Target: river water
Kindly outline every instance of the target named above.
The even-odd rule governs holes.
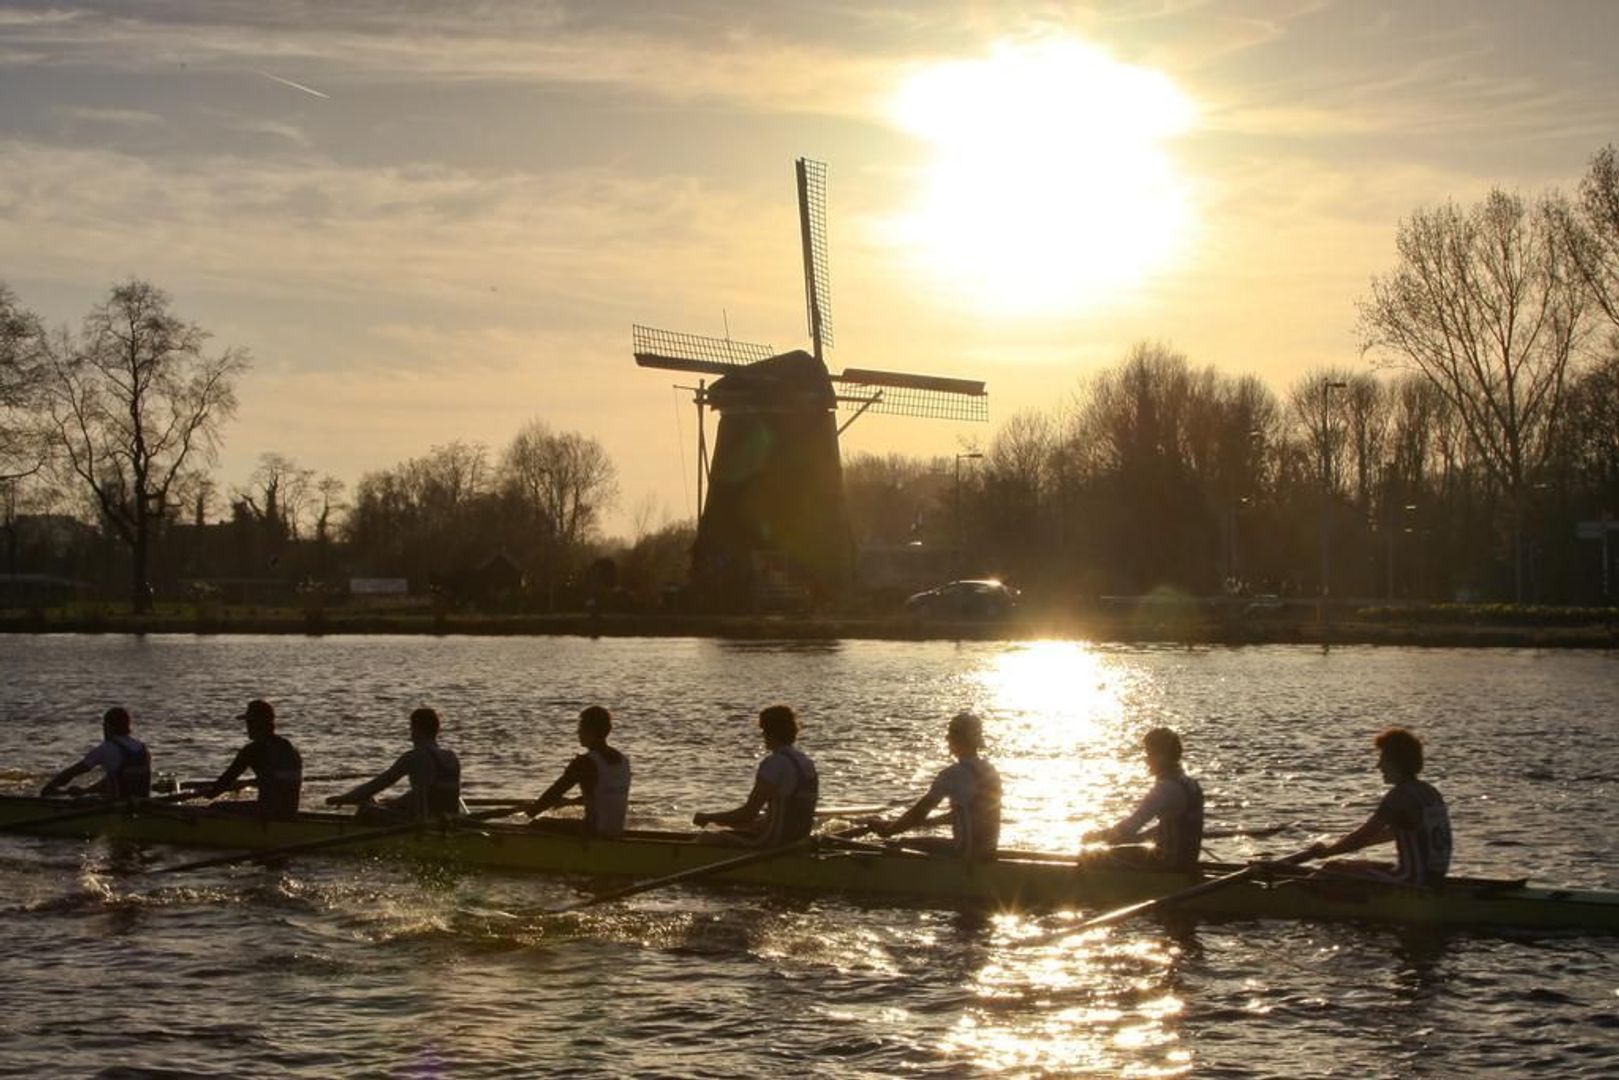
[[[1084,940],[1013,950],[1007,942],[1072,916],[925,908],[744,890],[669,889],[544,925],[501,920],[490,911],[575,899],[579,882],[309,857],[283,867],[218,869],[179,879],[143,874],[176,853],[84,842],[0,836],[0,1072],[8,1075],[791,1076],[1406,1076],[1619,1074],[1619,963],[1611,939],[1582,935],[1440,933],[1351,925],[1133,922]],[[216,774],[243,738],[235,717],[249,696],[273,699],[311,774],[380,768],[406,746],[405,716],[419,702],[439,707],[473,795],[536,794],[572,756],[574,719],[585,704],[608,704],[635,769],[633,825],[672,827],[742,800],[760,749],[753,716],[765,703],[791,702],[804,718],[801,744],[820,764],[823,803],[881,803],[919,793],[946,762],[943,723],[964,706],[980,710],[1005,786],[1005,845],[1069,851],[1082,831],[1121,815],[1142,787],[1139,734],[1159,722],[1179,728],[1208,796],[1211,829],[1301,822],[1272,841],[1211,840],[1210,851],[1229,858],[1289,850],[1359,823],[1382,792],[1369,739],[1384,724],[1409,725],[1429,742],[1429,778],[1448,796],[1458,840],[1454,871],[1619,889],[1619,660],[1611,654],[1284,647],[1185,650],[1054,643],[726,643],[707,640],[0,636],[0,789],[34,787],[97,740],[99,712],[115,701],[129,706],[160,770],[191,778]],[[306,800],[341,786],[309,784]]]

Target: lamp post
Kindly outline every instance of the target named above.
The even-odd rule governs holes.
[[[962,554],[964,545],[961,493],[961,464],[963,460],[982,460],[983,454],[979,452],[969,452],[955,454],[954,489],[955,545],[954,558],[954,577],[959,579],[961,575]]]
[[[1330,410],[1331,390],[1347,388],[1347,382],[1324,379],[1322,383],[1322,499],[1321,532],[1322,567],[1320,594],[1320,619],[1324,639],[1330,626],[1330,512],[1333,482],[1333,472]]]

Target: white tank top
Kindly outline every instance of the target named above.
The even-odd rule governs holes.
[[[621,754],[617,763],[611,762],[598,750],[587,751],[596,769],[596,781],[590,797],[586,804],[586,820],[595,836],[619,837],[624,833],[631,776],[630,764],[627,757]]]

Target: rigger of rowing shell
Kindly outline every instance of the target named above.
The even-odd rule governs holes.
[[[1398,861],[1338,860],[1328,869],[1413,886],[1438,886],[1448,871],[1453,843],[1448,811],[1439,791],[1420,779],[1424,746],[1410,731],[1392,727],[1375,736],[1378,767],[1389,789],[1363,824],[1331,844],[1317,843],[1293,861],[1347,853],[1393,842]],[[984,740],[982,720],[964,711],[949,720],[945,740],[955,761],[940,772],[927,791],[896,819],[867,819],[866,826],[886,838],[933,825],[949,824],[950,836],[909,839],[904,846],[947,857],[988,860],[998,852],[1003,784],[995,767],[981,756]],[[1174,731],[1159,726],[1146,733],[1142,746],[1153,784],[1130,814],[1111,827],[1084,836],[1108,846],[1084,856],[1086,862],[1175,871],[1195,871],[1204,838],[1204,797],[1199,783],[1183,770],[1181,740]],[[769,849],[807,839],[814,825],[821,787],[814,762],[797,744],[799,721],[789,705],[771,705],[757,717],[766,751],[745,801],[732,809],[694,814],[693,825],[724,827],[703,837],[714,843]],[[631,780],[629,759],[608,743],[613,721],[606,707],[590,706],[579,715],[577,735],[584,752],[572,759],[555,782],[533,801],[513,808],[527,813],[538,828],[612,838],[624,834]],[[375,777],[325,801],[331,805],[354,804],[358,819],[387,824],[465,815],[460,758],[438,742],[442,723],[434,708],[420,707],[409,718],[411,748]],[[303,778],[301,754],[277,729],[275,711],[268,701],[254,699],[241,714],[249,740],[214,782],[194,793],[213,800],[241,785],[242,774],[252,771],[258,796],[254,801],[214,803],[220,813],[247,813],[275,821],[297,817]],[[113,706],[103,716],[103,741],[46,783],[41,795],[58,795],[73,778],[100,768],[101,780],[74,793],[127,802],[152,796],[152,753],[135,735],[129,710]],[[583,804],[584,819],[540,819],[547,811],[566,804]],[[377,797],[403,779],[409,782],[405,793],[379,802]],[[1150,844],[1137,843],[1152,827]],[[947,801],[947,812],[933,815]]]

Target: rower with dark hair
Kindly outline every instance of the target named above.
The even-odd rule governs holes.
[[[610,712],[602,706],[590,706],[579,714],[577,737],[586,752],[573,758],[560,776],[526,811],[532,819],[563,803],[565,794],[577,785],[585,812],[583,822],[563,820],[535,821],[535,826],[561,831],[581,830],[589,836],[621,837],[625,827],[631,778],[630,766],[626,757],[606,742],[613,726]]]
[[[271,820],[287,820],[297,816],[301,794],[302,772],[301,755],[289,740],[276,733],[276,717],[274,707],[265,700],[255,699],[248,702],[244,711],[238,718],[245,722],[249,742],[240,749],[231,763],[205,793],[205,798],[216,799],[229,789],[247,769],[251,769],[256,780],[257,798],[253,804],[233,804],[233,807],[250,806],[260,817]]]
[[[818,775],[813,761],[794,745],[800,729],[795,712],[787,705],[772,705],[759,713],[758,724],[769,753],[759,762],[753,787],[745,803],[729,811],[694,814],[693,823],[700,828],[712,823],[730,827],[729,831],[714,836],[720,842],[766,847],[788,844],[807,838],[812,831],[818,798]],[[762,823],[754,825],[762,809],[765,813]]]
[[[1157,822],[1151,853],[1143,854],[1126,849],[1101,854],[1101,858],[1166,870],[1187,871],[1196,870],[1203,842],[1204,820],[1204,797],[1199,783],[1184,772],[1182,765],[1183,746],[1177,733],[1165,726],[1149,730],[1141,741],[1149,772],[1155,779],[1153,786],[1128,816],[1109,828],[1088,833],[1083,839],[1104,841],[1114,844],[1127,844],[1135,840],[1150,823]]]
[[[41,794],[47,796],[55,794],[75,777],[98,767],[102,769],[102,779],[85,789],[84,793],[120,799],[146,798],[150,795],[152,774],[150,754],[146,746],[132,735],[132,717],[126,708],[114,706],[105,712],[102,721],[103,741],[87,753],[80,761],[61,770],[43,788]]]
[[[950,720],[947,730],[947,745],[957,761],[940,772],[926,794],[893,822],[877,821],[872,827],[885,838],[933,822],[927,816],[946,798],[950,799],[951,838],[921,837],[906,841],[906,846],[974,859],[993,859],[997,851],[1001,820],[1001,782],[997,769],[979,756],[983,746],[982,722],[973,712],[961,712]]]
[[[358,804],[357,816],[375,819],[396,820],[422,819],[466,812],[460,798],[461,767],[457,755],[436,744],[442,721],[433,708],[420,707],[410,715],[410,733],[413,747],[377,777],[346,792],[326,798],[328,805]],[[408,793],[382,803],[372,801],[375,795],[408,776],[410,788]]]
[[[1431,785],[1417,778],[1424,765],[1423,743],[1411,732],[1402,728],[1389,728],[1375,736],[1374,745],[1379,752],[1377,764],[1385,782],[1392,785],[1370,817],[1360,826],[1333,843],[1318,843],[1311,849],[1315,858],[1328,857],[1394,841],[1398,861],[1395,865],[1369,860],[1339,860],[1326,864],[1323,869],[1419,886],[1440,886],[1448,872],[1452,851],[1452,835],[1447,806],[1439,792]]]

